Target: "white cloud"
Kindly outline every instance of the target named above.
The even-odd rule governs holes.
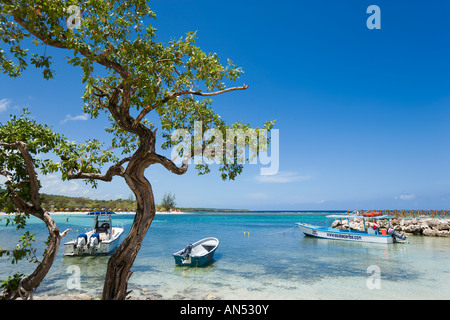
[[[60,121],[60,124],[64,124],[69,121],[84,121],[89,119],[89,116],[87,114],[83,114],[75,116],[71,116],[69,113],[65,118],[64,120]]]
[[[6,98],[0,100],[0,112],[2,112],[6,111],[8,106],[9,106],[11,102],[12,101]]]
[[[399,196],[395,196],[395,199],[406,200],[412,200],[416,198],[416,196],[414,194],[404,193]]]
[[[278,174],[274,175],[260,175],[255,177],[258,182],[263,183],[286,183],[302,181],[306,181],[311,179],[311,176],[302,176],[300,175],[296,172],[279,172]]]
[[[40,192],[48,194],[52,194],[69,196],[80,197],[84,197],[89,196],[92,190],[81,185],[75,181],[63,181],[56,175],[41,175],[39,176],[42,187]]]

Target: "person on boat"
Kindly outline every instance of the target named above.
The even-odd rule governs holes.
[[[374,219],[374,223],[373,223],[372,227],[374,230],[377,235],[378,233],[379,232],[377,219]]]

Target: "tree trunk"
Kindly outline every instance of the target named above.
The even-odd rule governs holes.
[[[131,160],[127,167],[124,177],[128,185],[135,195],[137,203],[136,215],[129,233],[109,260],[105,280],[102,297],[103,300],[124,300],[127,295],[127,286],[128,280],[132,274],[130,270],[139,251],[143,240],[155,216],[156,209],[151,185],[144,175],[144,170],[148,167],[149,163],[141,158]]]

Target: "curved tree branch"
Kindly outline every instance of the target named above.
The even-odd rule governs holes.
[[[125,173],[125,169],[122,166],[125,162],[130,161],[131,157],[128,157],[123,159],[119,162],[109,168],[105,174],[80,172],[74,173],[75,168],[70,168],[67,173],[68,180],[75,179],[89,179],[107,181],[111,181],[113,177],[118,175],[123,177]]]
[[[10,198],[11,200],[18,209],[23,212],[30,213],[30,211],[32,207],[32,205],[26,202],[23,198],[19,196],[13,187],[8,183],[7,182],[6,186],[10,193]],[[2,168],[0,168],[0,175],[1,175],[5,176],[8,182],[13,182],[14,178],[12,174],[8,171]]]
[[[214,92],[203,92],[191,90],[186,90],[178,92],[173,93],[165,97],[151,106],[144,108],[135,120],[134,124],[139,123],[148,113],[157,108],[161,106],[170,100],[182,95],[189,94],[201,96],[213,96],[232,91],[240,90],[244,90],[248,88],[248,85],[242,85],[244,86],[234,87]]]
[[[29,152],[28,145],[21,141],[16,141],[16,145],[22,156],[25,162],[25,163],[29,177],[29,179],[31,186],[30,190],[31,192],[31,200],[33,205],[38,212],[41,208],[39,197],[39,185],[32,158]]]
[[[33,205],[36,211],[40,211],[41,207],[39,199],[39,185],[32,158],[29,152],[28,145],[21,141],[17,141],[14,143],[7,143],[0,141],[0,146],[13,147],[17,149],[21,154],[24,160],[25,164],[29,177],[30,186],[31,198],[32,205],[23,200],[15,191],[9,184],[8,188],[11,193],[12,199],[15,205],[20,209],[27,213]],[[13,182],[13,175],[9,172],[2,168],[0,168],[0,173],[6,177],[8,181]]]
[[[155,153],[151,155],[155,160],[156,163],[160,163],[162,165],[168,170],[175,174],[180,175],[182,175],[187,172],[188,166],[188,162],[190,157],[186,156],[183,160],[181,167],[178,167],[173,161],[169,159],[164,156]]]

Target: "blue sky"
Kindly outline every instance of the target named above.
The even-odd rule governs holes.
[[[268,120],[277,119],[276,127],[280,133],[280,169],[276,176],[260,176],[260,165],[246,165],[243,174],[234,181],[223,182],[216,169],[206,176],[198,176],[193,167],[183,176],[173,175],[161,167],[153,166],[145,172],[153,187],[157,203],[165,192],[175,193],[178,206],[194,207],[243,208],[256,210],[387,209],[415,208],[434,209],[448,209],[450,205],[450,108],[450,39],[448,31],[449,2],[441,1],[253,1],[154,0],[149,3],[158,16],[151,24],[157,28],[158,40],[164,42],[180,37],[189,31],[198,31],[198,44],[205,52],[216,52],[225,64],[228,57],[246,72],[236,84],[250,84],[249,89],[214,97],[213,108],[226,120],[232,123],[238,120],[257,126]],[[11,113],[20,113],[21,108],[28,107],[36,121],[50,125],[57,131],[78,142],[91,138],[103,139],[108,144],[105,119],[90,120],[81,112],[83,87],[80,70],[66,65],[63,59],[65,52],[47,47],[47,54],[55,57],[56,78],[49,81],[42,80],[40,73],[30,68],[18,79],[10,79],[0,74],[0,122],[6,121]],[[98,190],[92,190],[81,181],[61,182],[57,176],[43,177],[43,192],[106,199],[127,197],[132,193],[120,178],[115,178],[112,183],[100,183]],[[377,4],[381,10],[381,30],[369,30],[366,25],[368,5]]]

